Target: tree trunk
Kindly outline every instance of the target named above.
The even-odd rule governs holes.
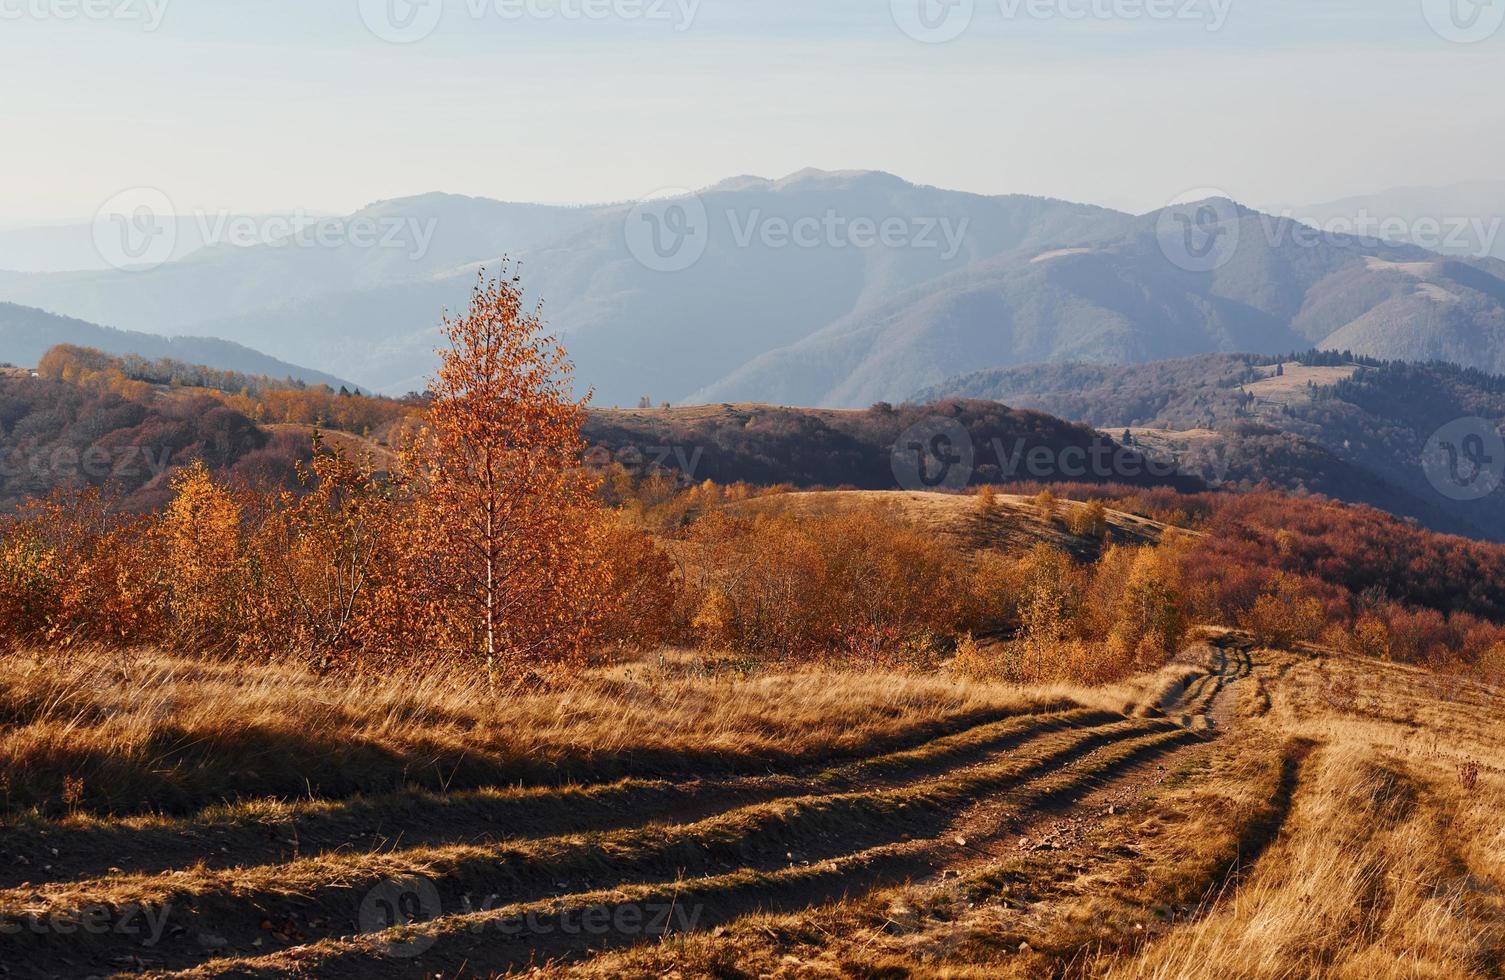
[[[495,622],[496,614],[496,594],[495,499],[490,494],[486,503],[486,593],[485,597],[486,617],[486,647],[488,675],[493,686],[497,679]]]

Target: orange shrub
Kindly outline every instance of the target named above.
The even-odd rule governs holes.
[[[60,490],[43,499],[29,502],[0,527],[0,628],[8,639],[65,646],[76,641],[115,644],[146,643],[158,638],[163,620],[164,579],[162,565],[146,519],[118,512],[113,500],[96,488],[81,490]]]
[[[1326,621],[1326,615],[1322,602],[1310,594],[1306,586],[1299,578],[1283,573],[1275,573],[1265,591],[1257,597],[1251,609],[1242,616],[1242,625],[1251,632],[1260,643],[1272,647],[1288,647],[1297,642],[1316,640]]]
[[[918,662],[934,658],[944,638],[955,635],[967,605],[967,569],[952,549],[929,533],[906,522],[891,508],[877,505],[829,514],[763,514],[748,519],[712,512],[694,524],[682,548],[689,582],[680,618],[700,641],[787,660],[835,655],[867,661]]]
[[[678,599],[680,583],[677,567],[663,549],[649,535],[617,516],[603,524],[599,546],[601,557],[606,569],[607,580],[595,612],[595,635],[600,642],[621,650],[643,650],[657,647],[670,640],[675,606]]]

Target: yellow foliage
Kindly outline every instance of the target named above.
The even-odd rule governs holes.
[[[247,584],[245,558],[242,546],[241,506],[227,490],[216,483],[202,461],[196,461],[172,479],[174,495],[163,516],[159,530],[165,545],[169,583],[169,607],[181,636],[192,641],[212,646],[238,626]]]
[[[1108,532],[1109,527],[1106,504],[1099,500],[1092,500],[1072,510],[1068,522],[1070,532],[1078,537],[1100,539]]]

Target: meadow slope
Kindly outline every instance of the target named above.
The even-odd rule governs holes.
[[[1322,650],[1269,651],[1238,632],[1206,628],[1167,668],[1110,688],[1029,690],[868,673],[744,677],[705,658],[671,654],[595,673],[559,690],[499,697],[457,681],[319,679],[276,668],[234,669],[158,655],[11,655],[0,662],[7,815],[0,837],[0,957],[10,976],[481,977],[520,972],[567,976],[1345,976],[1497,976],[1501,965],[1501,805],[1505,800],[1500,691],[1401,667],[1336,657]]]

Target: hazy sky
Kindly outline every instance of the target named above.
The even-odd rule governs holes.
[[[115,192],[140,185],[161,188],[180,210],[353,210],[370,201],[438,189],[515,200],[601,202],[642,196],[667,186],[698,187],[738,173],[778,176],[804,167],[885,169],[918,182],[989,193],[1028,192],[1148,211],[1193,188],[1218,188],[1252,204],[1303,203],[1402,185],[1501,177],[1505,129],[1505,0],[1475,9],[1473,0],[442,0],[442,9],[409,0],[0,0],[0,124],[4,133],[0,226],[88,217]],[[953,41],[923,44],[904,32],[927,3],[939,34],[967,25]],[[405,24],[424,39],[399,45],[377,36],[400,34]],[[1471,45],[1445,40],[1431,23],[1475,39]]]

